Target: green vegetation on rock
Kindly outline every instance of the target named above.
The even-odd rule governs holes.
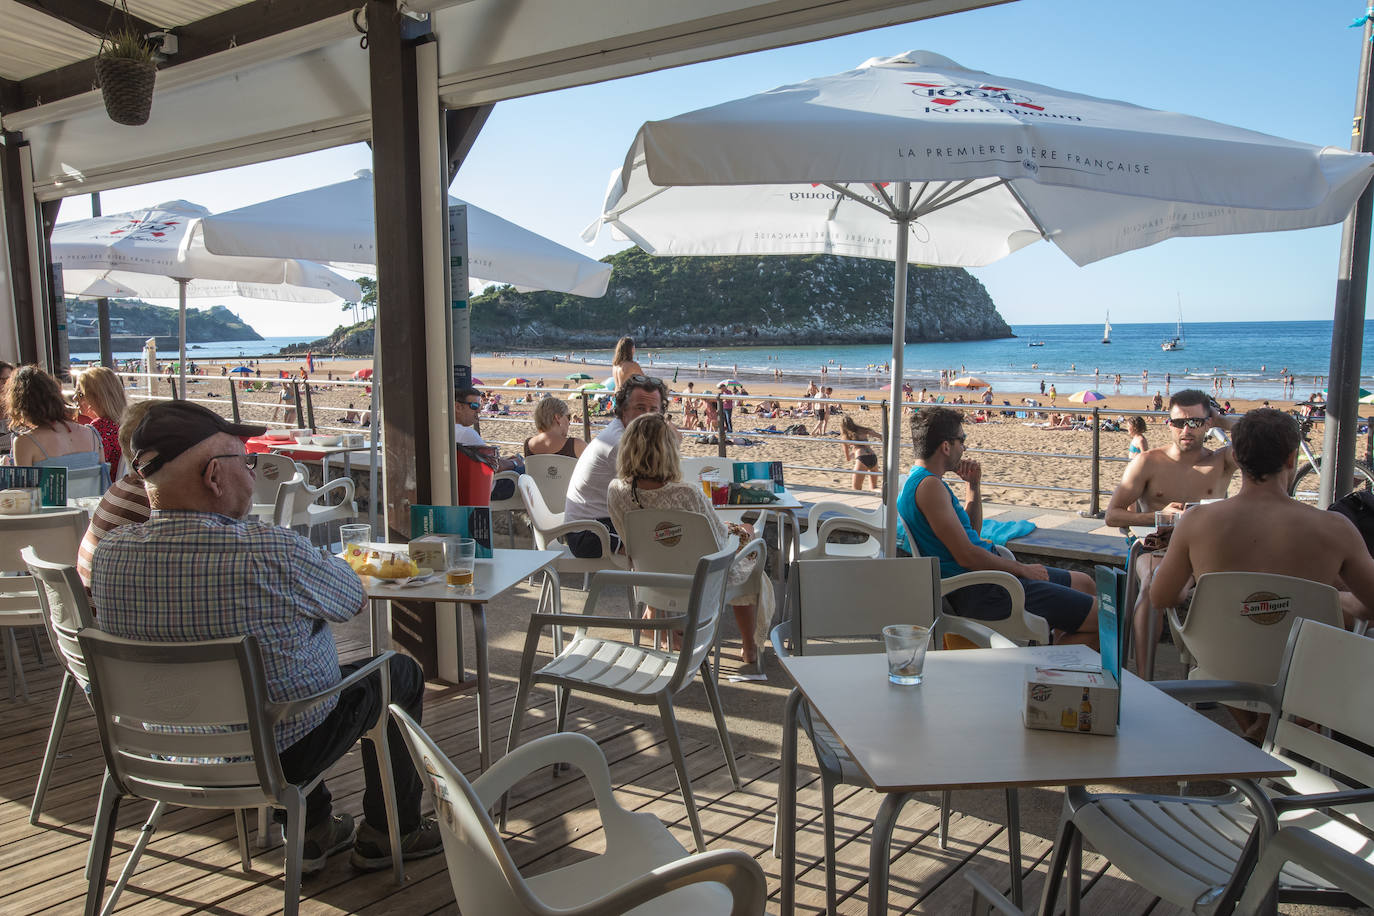
[[[110,299],[110,318],[122,320],[122,327],[116,326],[115,335],[160,336],[176,336],[178,332],[178,308],[155,306],[137,299]],[[208,342],[264,339],[258,332],[223,305],[216,305],[205,309],[187,308],[187,342]],[[97,304],[92,300],[66,299],[66,307],[69,321],[76,319],[96,319]],[[69,336],[78,337],[85,335],[73,333]]]

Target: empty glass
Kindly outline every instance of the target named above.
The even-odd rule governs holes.
[[[905,686],[917,685],[922,682],[924,661],[930,636],[930,628],[916,625],[887,625],[882,631],[886,647],[889,682]]]
[[[340,526],[340,534],[342,545],[345,550],[351,545],[361,545],[370,543],[372,538],[370,524],[346,524]]]

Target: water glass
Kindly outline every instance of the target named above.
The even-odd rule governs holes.
[[[906,686],[918,685],[922,682],[924,662],[931,632],[928,627],[913,625],[887,625],[882,631],[886,648],[889,681],[894,684]]]
[[[446,562],[446,583],[449,588],[471,587],[474,581],[476,542],[473,538],[456,538],[448,541],[445,546]]]
[[[1162,533],[1173,528],[1175,523],[1175,513],[1165,510],[1160,510],[1155,512],[1155,526],[1158,532]]]
[[[346,550],[351,545],[355,544],[360,545],[370,543],[372,539],[372,533],[371,524],[361,523],[340,525],[340,534],[342,547]]]

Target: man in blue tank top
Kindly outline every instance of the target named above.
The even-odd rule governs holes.
[[[961,412],[945,407],[929,407],[914,413],[909,424],[917,461],[898,499],[898,511],[913,543],[915,554],[938,558],[943,578],[975,570],[1004,571],[1018,578],[1025,590],[1025,609],[1048,620],[1058,641],[1096,645],[1097,622],[1095,584],[1087,574],[1006,559],[997,553],[992,544],[978,536],[982,524],[981,467],[977,461],[965,457],[966,439]],[[956,614],[982,620],[1006,619],[1012,611],[1009,592],[997,585],[977,584],[953,591],[948,597]],[[967,484],[966,505],[962,505],[942,477],[951,471]]]

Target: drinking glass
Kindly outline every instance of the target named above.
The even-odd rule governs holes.
[[[476,541],[471,538],[458,538],[445,543],[446,561],[446,583],[449,588],[471,587],[474,581]]]
[[[1160,510],[1155,512],[1155,528],[1161,533],[1173,528],[1175,523],[1175,515],[1172,511]]]
[[[372,539],[371,524],[359,523],[340,525],[340,534],[342,547],[345,551],[351,545],[361,545],[370,543]]]
[[[894,684],[906,686],[918,685],[922,682],[924,661],[930,636],[930,628],[916,625],[887,625],[882,631],[886,647],[889,681]]]
[[[711,487],[711,491],[710,496],[713,506],[724,506],[728,504],[730,489],[729,483],[712,482]]]

